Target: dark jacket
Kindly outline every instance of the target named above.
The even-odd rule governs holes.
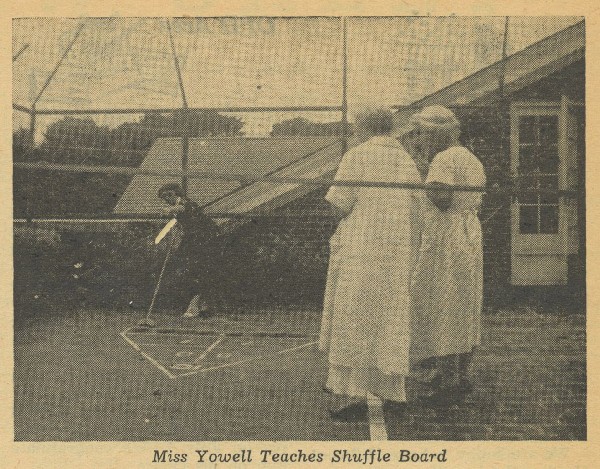
[[[190,200],[183,201],[184,209],[185,210],[175,215],[183,230],[183,239],[182,243],[191,246],[201,246],[213,240],[219,235],[220,231],[218,227],[214,221],[204,213],[197,203]]]

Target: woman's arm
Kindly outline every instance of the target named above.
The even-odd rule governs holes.
[[[330,206],[331,214],[339,221],[347,216],[352,210],[357,200],[358,188],[354,187],[338,185],[333,184],[330,188],[325,197]],[[353,180],[360,179],[363,172],[361,162],[357,157],[355,150],[350,150],[343,156],[333,181]]]
[[[452,190],[449,189],[445,190],[438,189],[436,190],[427,190],[427,196],[436,207],[441,211],[446,211],[450,206],[452,202]],[[430,185],[436,187],[449,187],[448,185],[443,183],[437,182],[431,182]]]
[[[435,206],[441,211],[447,211],[452,203],[453,193],[451,189],[454,185],[454,180],[455,166],[453,149],[449,149],[437,154],[434,158],[430,165],[428,175],[426,179],[426,183],[432,186],[440,189],[426,191],[428,197]]]

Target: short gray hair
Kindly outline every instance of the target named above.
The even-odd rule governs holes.
[[[355,119],[355,124],[357,128],[362,129],[374,135],[388,135],[392,132],[394,125],[393,115],[390,110],[383,108],[378,108],[376,109],[371,109],[363,110],[357,113]]]

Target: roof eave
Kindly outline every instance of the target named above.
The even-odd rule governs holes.
[[[498,91],[500,73],[506,69],[505,88],[506,93],[512,93],[584,57],[585,45],[585,25],[583,21],[558,32],[506,58],[506,65],[502,60],[488,66],[463,79],[414,102],[408,105],[393,106],[400,117],[422,107],[435,104],[451,106],[471,105],[475,103],[484,101]]]

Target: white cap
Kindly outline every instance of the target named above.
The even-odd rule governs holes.
[[[445,107],[436,105],[426,107],[419,112],[412,115],[409,120],[410,123],[427,129],[450,130],[455,129],[460,127],[460,123],[453,112],[449,109]]]

